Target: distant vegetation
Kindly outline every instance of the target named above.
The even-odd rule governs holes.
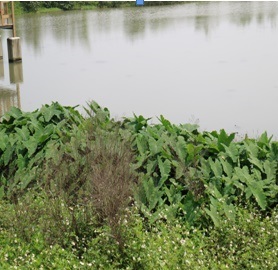
[[[90,9],[101,8],[108,8],[127,7],[127,6],[131,7],[136,6],[135,1],[127,1],[129,2],[123,1],[20,1],[15,3],[16,13],[35,12],[44,12],[56,10],[65,10],[63,11],[70,10]],[[153,1],[145,2],[145,6],[163,5],[167,5],[172,4],[179,3],[181,2]]]
[[[188,124],[174,125],[162,116],[159,117],[160,124],[149,124],[149,119],[142,116],[135,116],[115,122],[107,108],[102,108],[95,102],[91,102],[85,109],[87,116],[82,116],[74,107],[66,107],[53,103],[33,112],[23,112],[15,107],[3,116],[0,125],[0,257],[2,269],[204,269],[278,269],[278,177],[277,173],[278,155],[278,144],[264,133],[257,139],[245,137],[242,141],[235,141],[235,134],[227,134],[224,130],[201,133],[196,125]]]

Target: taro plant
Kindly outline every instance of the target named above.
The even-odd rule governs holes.
[[[211,218],[215,225],[219,225],[219,220],[224,216],[232,220],[235,216],[235,205],[253,203],[263,211],[267,211],[277,204],[277,144],[272,142],[265,132],[258,140],[246,138],[240,142],[235,142],[235,133],[227,134],[224,130],[200,133],[195,125],[173,125],[161,115],[160,124],[150,125],[140,116],[125,122],[126,126],[131,130],[134,138],[134,148],[137,153],[137,158],[133,168],[141,175],[141,183],[135,198],[141,203],[141,209],[150,220],[154,221],[162,217],[165,211],[172,217],[182,215],[191,224],[199,220],[203,212]]]
[[[54,141],[60,145],[71,137],[71,131],[72,127],[81,125],[83,118],[73,107],[64,107],[57,103],[53,103],[50,105],[45,105],[39,110],[32,112],[23,112],[19,109],[14,107],[4,115],[0,124],[0,197],[6,195],[10,198],[22,192],[36,180],[36,176],[37,168],[41,166],[42,162],[47,154],[48,144]]]

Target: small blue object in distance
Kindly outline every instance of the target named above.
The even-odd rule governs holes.
[[[139,6],[143,6],[144,4],[144,0],[136,0],[136,5]]]

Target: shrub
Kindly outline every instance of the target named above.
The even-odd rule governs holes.
[[[21,1],[20,3],[22,7],[25,12],[34,12],[38,11],[39,7],[41,6],[41,2],[39,1]]]

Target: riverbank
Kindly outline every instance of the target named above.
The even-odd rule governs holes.
[[[131,1],[130,2],[122,1],[62,1],[29,1],[23,2],[17,1],[19,2],[14,2],[15,8],[15,13],[16,15],[28,13],[42,13],[55,12],[63,10],[63,11],[74,10],[91,10],[107,8],[115,8],[132,7],[136,6],[135,2]],[[144,6],[156,6],[167,5],[180,4],[181,2],[150,1],[146,2]]]
[[[111,118],[109,110],[101,107],[95,102],[89,103],[85,110],[87,114],[83,117],[74,107],[66,107],[54,102],[35,111],[26,113],[14,108],[3,117],[0,128],[0,259],[3,269],[152,269],[276,269],[278,252],[277,166],[278,158],[278,142],[273,141],[264,133],[257,140],[246,138],[238,142],[234,140],[236,134],[227,134],[223,129],[219,132],[199,132],[197,126],[192,124],[174,125],[160,115],[159,124],[152,125],[141,115],[116,121]]]

